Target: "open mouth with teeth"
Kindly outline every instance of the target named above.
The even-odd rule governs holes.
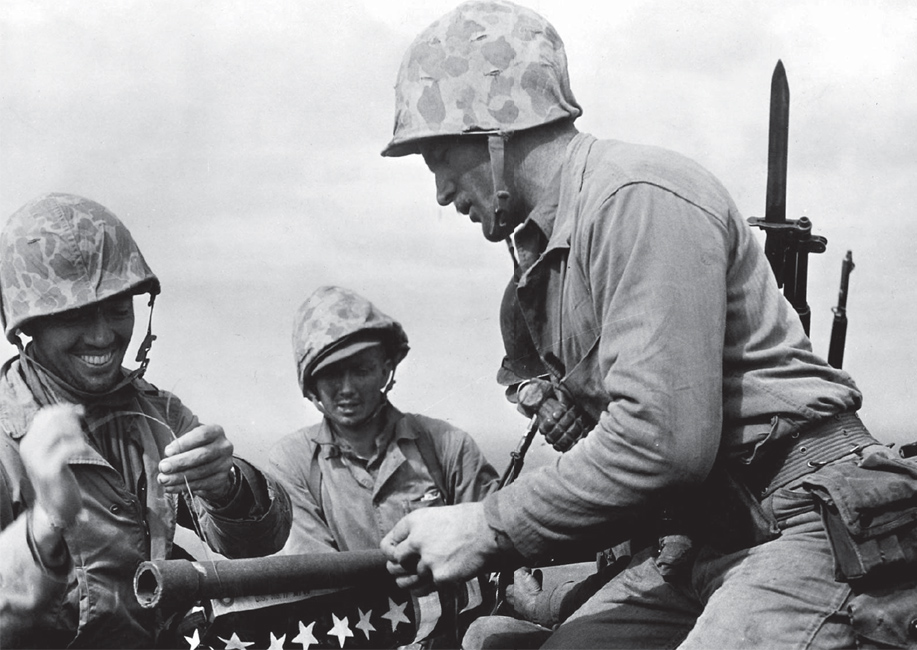
[[[110,351],[103,354],[96,354],[92,355],[86,354],[80,354],[76,356],[86,365],[99,368],[106,366],[111,362],[114,356],[114,352]]]

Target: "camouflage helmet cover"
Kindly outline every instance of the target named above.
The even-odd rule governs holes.
[[[508,133],[580,116],[583,112],[571,91],[564,44],[553,26],[540,15],[528,9],[504,0],[472,0],[462,4],[435,22],[416,38],[403,59],[396,83],[396,113],[393,139],[383,151],[382,156],[401,156],[417,152],[418,139],[446,135]]]
[[[0,235],[0,300],[6,338],[14,343],[22,326],[30,320],[86,306],[125,292],[159,294],[160,283],[147,264],[129,231],[117,217],[100,204],[75,195],[55,193],[43,196],[28,203],[11,216]]]
[[[310,380],[316,370],[354,354],[374,344],[382,343],[394,366],[401,362],[409,350],[407,335],[399,323],[379,310],[366,299],[350,290],[333,286],[324,286],[316,290],[298,309],[294,319],[292,342],[299,384],[304,396],[315,399]]]

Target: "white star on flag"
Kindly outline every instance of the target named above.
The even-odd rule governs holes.
[[[305,650],[307,650],[314,643],[318,643],[317,639],[312,632],[315,623],[314,621],[307,626],[301,621],[298,622],[299,630],[297,636],[291,639],[291,643],[297,643],[302,645]]]
[[[332,613],[332,617],[334,622],[333,626],[328,633],[328,636],[337,636],[341,648],[343,648],[345,638],[355,636],[349,627],[348,618],[339,619],[336,615]]]
[[[241,641],[236,632],[233,632],[229,640],[218,637],[218,638],[225,643],[225,650],[244,650],[249,646],[253,645],[253,642],[245,642]]]
[[[191,637],[184,637],[189,644],[190,650],[194,650],[200,646],[199,630],[195,629]]]
[[[355,627],[363,632],[368,640],[370,635],[369,633],[377,630],[371,625],[370,618],[372,614],[372,609],[365,613],[360,609],[358,607],[358,612],[360,620],[355,626]]]
[[[270,644],[268,650],[284,650],[284,642],[286,638],[285,634],[278,638],[270,631]]]
[[[393,633],[400,622],[410,623],[410,619],[404,614],[407,602],[397,605],[393,599],[389,598],[389,604],[390,608],[388,612],[382,615],[382,618],[389,619],[391,622]]]

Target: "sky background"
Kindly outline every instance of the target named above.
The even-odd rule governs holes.
[[[494,378],[502,353],[497,310],[512,265],[504,246],[487,242],[468,219],[436,204],[432,177],[417,156],[392,160],[378,155],[392,132],[395,78],[401,58],[416,34],[455,5],[451,0],[266,0],[262,2],[5,0],[0,8],[0,219],[41,193],[60,191],[84,195],[110,208],[128,225],[164,287],[154,313],[155,342],[147,379],[181,397],[204,421],[223,424],[238,453],[260,464],[277,438],[319,418],[298,393],[290,342],[293,313],[320,284],[338,284],[355,289],[403,323],[413,348],[399,370],[392,400],[399,408],[442,418],[470,432],[500,471],[527,424],[506,401]],[[586,111],[577,126],[594,135],[668,147],[698,160],[724,181],[745,216],[764,216],[770,77],[778,58],[785,63],[791,92],[787,206],[790,219],[806,215],[828,240],[828,251],[809,260],[813,347],[826,355],[842,257],[851,248],[856,266],[850,284],[846,366],[865,393],[863,420],[885,442],[917,441],[915,301],[917,270],[917,5],[910,0],[865,2],[804,0],[662,1],[540,0],[527,3],[552,21],[566,43],[573,92]],[[531,466],[549,460],[553,452],[541,443],[531,451]],[[137,302],[138,327],[145,324],[146,307]],[[4,359],[16,350],[0,343]]]

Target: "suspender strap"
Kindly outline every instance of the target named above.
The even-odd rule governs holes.
[[[327,519],[324,511],[321,492],[322,478],[322,472],[319,460],[319,456],[321,447],[310,440],[303,429],[302,434],[307,448],[312,450],[309,470],[306,479],[307,489],[318,507],[321,518],[327,523]]]
[[[454,505],[454,496],[446,483],[440,462],[436,454],[432,439],[428,431],[421,427],[416,427],[417,435],[416,440],[418,450],[428,470],[435,485],[442,495],[446,505]]]

